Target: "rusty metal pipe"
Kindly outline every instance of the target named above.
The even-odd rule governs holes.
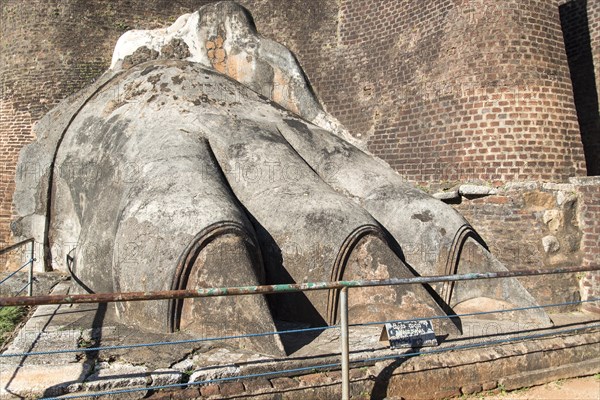
[[[521,270],[453,275],[430,276],[407,278],[399,278],[380,280],[343,281],[290,284],[213,288],[201,288],[194,290],[180,290],[145,292],[105,293],[74,295],[56,295],[25,297],[0,297],[0,306],[28,306],[50,304],[65,304],[98,303],[192,298],[243,295],[283,293],[319,290],[341,289],[345,287],[362,287],[389,286],[411,284],[422,284],[440,282],[468,281],[472,280],[485,279],[507,278],[593,271],[600,271],[600,266],[593,266],[589,267],[568,267],[549,270]]]

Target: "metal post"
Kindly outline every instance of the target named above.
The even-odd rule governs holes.
[[[34,239],[31,243],[30,262],[29,269],[28,284],[29,282],[28,291],[28,296],[33,296],[33,279],[34,259],[35,261],[34,254],[35,243]]]
[[[348,318],[348,287],[342,287],[340,295],[340,307],[341,323],[340,327],[341,331],[341,343],[342,347],[341,351],[342,377],[342,400],[349,400],[349,341]]]

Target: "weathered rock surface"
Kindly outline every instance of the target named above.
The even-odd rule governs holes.
[[[159,386],[177,384],[181,382],[183,377],[183,373],[172,369],[159,369],[154,371],[150,373],[151,381],[151,386]]]
[[[89,364],[75,363],[69,364],[45,365],[5,366],[0,367],[0,375],[1,379],[0,390],[0,396],[4,398],[36,398],[53,396],[57,396],[78,391],[83,388],[82,382],[89,373],[91,369]]]
[[[16,208],[20,218],[14,225],[23,236],[40,238],[47,244],[46,265],[72,272],[78,292],[145,291],[354,279],[373,279],[506,270],[488,251],[465,219],[444,203],[408,184],[392,168],[346,141],[342,130],[321,109],[291,53],[282,46],[258,36],[245,10],[231,2],[211,4],[181,19],[167,31],[127,33],[118,44],[112,69],[92,87],[51,112],[38,129],[38,140],[21,152],[21,164],[33,159],[46,160],[51,167],[37,182],[17,181]],[[121,303],[117,310],[123,321],[156,331],[186,330],[205,337],[276,331],[273,318],[321,324],[337,322],[337,291],[271,297],[255,296]],[[353,289],[350,301],[353,322],[441,315],[454,305],[485,297],[520,306],[536,304],[516,279],[507,279],[491,293],[485,281],[433,287],[438,293],[432,296],[424,286]],[[278,335],[240,339],[239,346],[270,354],[284,354]],[[546,326],[550,321],[542,311],[520,312],[519,317]],[[445,324],[444,330],[456,330],[453,324]],[[64,252],[65,243],[77,244]]]
[[[189,382],[201,382],[213,380],[223,378],[235,377],[240,375],[240,367],[233,365],[224,365],[226,366],[212,367],[208,367],[197,370],[192,373],[189,378]]]
[[[433,194],[433,197],[439,200],[444,200],[448,201],[460,199],[460,195],[458,190],[450,190],[446,191],[440,192]]]
[[[241,83],[290,111],[317,125],[342,135],[348,140],[357,144],[351,135],[329,114],[325,112],[314,95],[294,55],[284,46],[258,34],[248,11],[233,2],[221,2],[214,4],[210,4],[193,13],[182,15],[171,27],[154,30],[135,30],[127,32],[117,41],[110,69],[116,70],[138,64],[142,62],[162,58],[187,60],[215,70]]]
[[[496,190],[487,186],[470,184],[464,184],[459,187],[459,193],[466,197],[473,197],[491,195],[498,193]]]
[[[544,250],[547,253],[554,253],[558,251],[560,247],[560,246],[559,242],[555,236],[549,235],[542,238],[542,242]]]
[[[84,388],[89,391],[102,391],[117,388],[140,387],[146,386],[152,381],[146,367],[117,363],[112,364],[104,363],[100,363],[95,370],[86,380],[84,384]]]

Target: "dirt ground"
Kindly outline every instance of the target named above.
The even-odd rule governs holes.
[[[600,400],[600,373],[594,376],[555,381],[544,385],[527,388],[514,391],[488,395],[484,393],[461,397],[460,399],[510,400]]]

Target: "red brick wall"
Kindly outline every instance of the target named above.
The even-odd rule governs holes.
[[[600,178],[581,178],[577,181],[582,184],[577,186],[577,190],[580,200],[580,224],[583,235],[581,243],[583,258],[582,265],[587,266],[596,266],[600,265]],[[600,298],[600,272],[588,272],[581,280],[582,299]],[[583,308],[589,311],[600,313],[600,302],[592,302],[584,305]]]
[[[492,253],[510,269],[529,269],[577,266],[600,266],[600,177],[579,177],[570,179],[570,183],[566,184],[528,182],[508,185],[498,189],[498,194],[469,200],[464,198],[457,204],[452,205],[469,221],[488,244]],[[541,277],[519,278],[540,304],[567,302],[600,298],[600,271],[574,274],[560,274]],[[584,310],[600,313],[600,302],[589,302],[581,306]],[[556,240],[558,247],[550,250],[544,247],[544,238]],[[550,311],[575,309],[579,306],[548,309]]]
[[[596,118],[596,124],[591,126],[591,135],[595,134],[596,138],[594,142],[594,147],[589,151],[593,154],[595,154],[595,166],[594,175],[600,175],[600,89],[600,1],[596,0],[588,0],[587,5],[587,13],[590,36],[590,44],[594,65],[594,70],[596,93],[596,108],[595,112]]]
[[[0,221],[4,224],[3,229],[0,229],[0,248],[4,247],[8,244],[6,236],[1,234],[8,228],[7,224],[11,217],[11,204],[7,201],[11,199],[14,191],[14,180],[16,164],[20,148],[32,139],[31,130],[31,124],[34,121],[30,113],[25,110],[16,110],[13,103],[7,100],[0,98],[0,149],[3,149],[0,153]]]
[[[560,6],[560,16],[571,79],[573,86],[574,97],[587,166],[588,175],[600,175],[600,115],[599,111],[597,83],[600,64],[599,51],[600,42],[598,37],[599,33],[592,27],[597,26],[600,16],[600,2],[584,0],[571,0]],[[594,66],[594,55],[597,61]]]
[[[461,203],[453,205],[474,227],[488,245],[492,253],[509,269],[549,269],[568,266],[576,267],[581,265],[582,257],[581,239],[582,235],[578,215],[578,198],[574,193],[576,188],[570,184],[559,184],[530,182],[499,188],[496,195],[473,199],[462,198]],[[531,277],[519,279],[540,304],[550,304],[579,301],[580,297],[579,284],[576,274],[558,274],[539,277]],[[544,239],[558,242],[558,247],[553,249],[544,248]],[[552,312],[578,309],[577,305],[548,309]]]
[[[369,149],[383,158],[408,178],[426,184],[432,180],[459,180],[466,175],[471,179],[502,181],[532,179],[563,181],[568,177],[585,173],[581,143],[562,37],[557,4],[542,0],[487,1],[477,0],[426,0],[428,1],[366,2],[343,1],[341,11],[340,44],[349,60],[334,75],[332,83],[326,82],[323,94],[326,105],[351,131],[368,135]]]
[[[594,63],[594,67],[596,84],[597,95],[600,100],[600,2],[596,0],[587,0],[587,13],[590,35],[591,46]]]

